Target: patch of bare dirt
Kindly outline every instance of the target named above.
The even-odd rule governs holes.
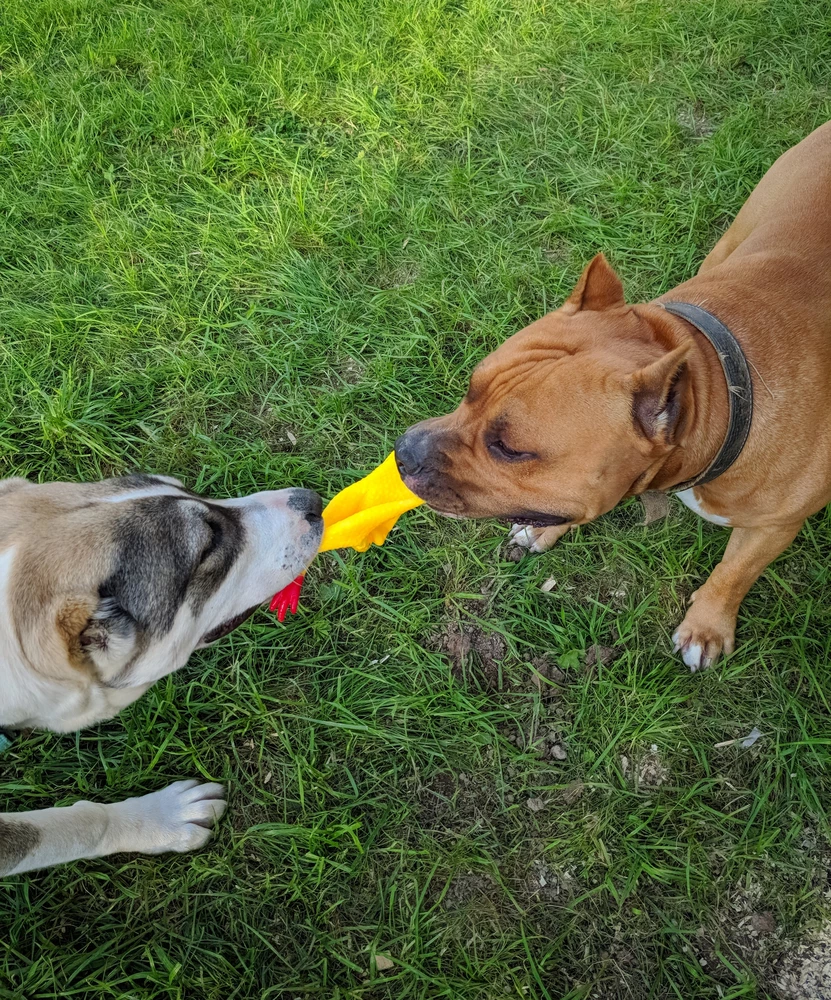
[[[633,782],[636,788],[656,788],[669,782],[671,778],[671,772],[662,759],[657,746],[653,743],[648,751],[642,751],[630,758],[625,755],[620,758],[621,770],[625,779]]]
[[[559,698],[563,687],[567,682],[567,676],[556,663],[552,662],[550,658],[544,654],[534,656],[526,653],[525,662],[530,666],[530,686],[538,691],[543,701]]]
[[[485,630],[475,623],[453,620],[428,639],[428,647],[444,654],[449,658],[453,675],[459,682],[472,682],[477,686],[486,690],[499,690],[502,686],[502,674],[501,665],[507,654],[507,643],[499,632]]]
[[[777,964],[773,980],[773,985],[783,999],[792,1000],[831,1000],[831,925],[826,925],[805,941],[791,949]]]
[[[500,894],[497,886],[490,876],[484,873],[469,872],[455,875],[449,884],[443,902],[444,908],[448,910],[457,910],[468,905],[498,898]]]
[[[463,773],[439,772],[419,787],[417,792],[419,824],[422,828],[435,831],[444,829],[453,831],[468,830],[477,824],[490,824],[497,796],[492,782]]]
[[[457,782],[455,776],[444,771],[432,777],[428,783],[421,788],[419,796],[419,818],[421,825],[431,828],[453,810],[453,801],[457,788]]]
[[[565,266],[569,263],[571,255],[571,245],[564,239],[553,236],[547,240],[545,245],[541,247],[541,252],[544,258],[548,263],[552,264]]]
[[[717,126],[705,113],[703,105],[700,101],[696,101],[694,105],[678,109],[677,120],[680,126],[694,138],[699,139],[709,138],[715,133]]]
[[[560,799],[565,806],[570,807],[576,804],[583,796],[587,786],[580,780],[575,780],[563,789],[560,795]]]
[[[723,903],[714,914],[715,926],[699,927],[688,947],[695,955],[700,965],[709,974],[719,979],[725,974],[724,953],[732,954],[740,959],[764,981],[770,981],[772,963],[783,949],[782,934],[772,910],[767,907],[761,883],[752,880],[748,883],[735,885],[726,895]],[[818,995],[811,995],[811,1000],[819,1000]]]
[[[537,655],[525,654],[525,664],[529,668],[524,676],[514,677],[514,686],[511,692],[512,720],[501,727],[502,736],[525,752],[531,751],[541,760],[548,761],[555,765],[549,775],[553,782],[559,781],[555,767],[568,759],[567,733],[571,724],[572,712],[563,695],[568,683],[568,676],[554,661],[544,654]],[[518,700],[515,695],[525,695],[524,699]]]
[[[586,651],[585,664],[586,673],[592,677],[598,664],[604,667],[611,665],[621,652],[618,647],[594,644]]]
[[[574,876],[569,870],[557,871],[554,867],[544,860],[536,858],[531,864],[524,881],[525,894],[529,901],[534,901],[548,903],[563,902],[571,896],[576,884]]]
[[[344,355],[336,360],[335,369],[338,376],[342,382],[348,385],[356,385],[360,383],[364,376],[364,367],[354,358],[348,355]]]
[[[487,873],[468,871],[455,873],[444,891],[444,895],[441,903],[450,934],[466,947],[471,947],[474,942],[483,940],[492,934],[504,933],[503,923],[507,910],[504,894],[498,882]]]
[[[507,723],[501,729],[506,739],[524,751],[532,750],[540,759],[558,762],[566,761],[568,754],[565,733],[571,721],[571,712],[566,704],[559,699],[561,689],[553,684],[542,690],[543,712],[524,715],[517,711],[513,722]],[[543,683],[537,675],[533,675],[527,687],[533,690]]]
[[[541,759],[564,762],[568,755],[563,734],[559,728],[551,726],[541,726],[530,744]]]

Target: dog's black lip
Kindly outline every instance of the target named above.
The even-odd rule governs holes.
[[[208,645],[229,634],[250,618],[261,605],[257,604],[233,617],[206,633],[202,638],[200,644],[203,645]]]
[[[529,513],[521,513],[505,516],[504,520],[513,525],[521,525],[535,527],[547,527],[565,524],[571,521],[571,517],[533,512]]]

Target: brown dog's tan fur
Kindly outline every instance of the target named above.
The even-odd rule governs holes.
[[[565,305],[510,338],[474,370],[468,395],[455,413],[412,427],[396,446],[406,483],[437,509],[463,516],[499,516],[538,521],[531,513],[566,519],[563,524],[525,530],[537,551],[548,547],[572,525],[584,523],[611,509],[621,498],[649,489],[668,490],[705,470],[723,442],[728,418],[727,388],[718,358],[709,342],[689,324],[659,307],[662,300],[687,301],[707,309],[729,327],[744,349],[752,374],[755,406],[751,431],[743,453],[729,470],[685,499],[702,515],[734,527],[723,559],[699,591],[675,637],[687,663],[694,669],[733,649],[736,615],[742,599],[764,568],[790,544],[806,518],[831,500],[831,122],[785,153],[769,170],[695,277],[650,304],[626,305],[620,280],[601,255],[591,261]]]

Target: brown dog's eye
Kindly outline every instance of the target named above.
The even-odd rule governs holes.
[[[488,449],[491,455],[498,460],[505,461],[521,461],[530,459],[536,457],[533,453],[514,450],[508,446],[500,439],[494,439],[488,445]]]

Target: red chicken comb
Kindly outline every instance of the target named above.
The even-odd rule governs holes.
[[[269,610],[277,613],[277,621],[284,622],[287,611],[296,614],[305,574],[300,574],[297,578],[275,595],[270,603]]]

